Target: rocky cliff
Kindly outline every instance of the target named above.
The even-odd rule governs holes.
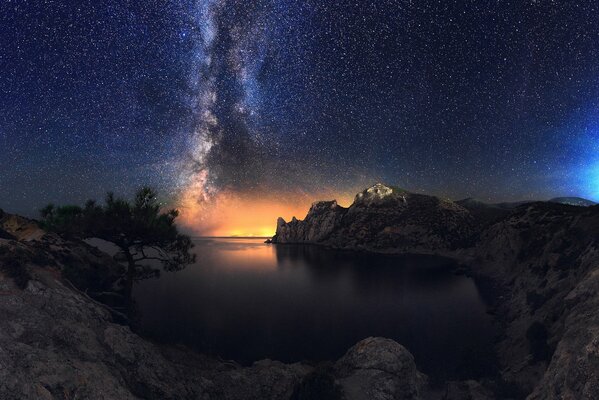
[[[427,195],[417,194],[381,184],[377,184],[356,195],[353,205],[346,209],[341,207],[334,201],[314,203],[303,221],[295,219],[287,223],[281,217],[277,222],[277,229],[272,241],[276,243],[316,243],[338,248],[380,251],[385,252],[439,253],[464,246],[474,233],[476,224],[474,219],[467,209],[449,200]]]
[[[274,240],[280,243],[314,243],[326,240],[329,235],[338,228],[342,219],[347,213],[348,209],[341,207],[334,201],[322,201],[313,203],[306,217],[303,221],[298,220],[294,217],[288,224],[282,217],[277,220],[277,228],[276,235]]]
[[[599,399],[599,316],[596,311],[599,306],[599,207],[578,207],[547,202],[538,202],[520,207],[507,217],[483,231],[475,248],[476,257],[471,262],[474,274],[497,283],[501,288],[502,297],[498,299],[498,313],[506,328],[498,346],[498,353],[504,367],[502,374],[505,381],[513,384],[523,393],[531,393],[530,399]]]

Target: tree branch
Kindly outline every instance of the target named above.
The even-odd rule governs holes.
[[[156,256],[149,256],[145,253],[144,246],[141,246],[134,249],[137,251],[131,255],[134,257],[140,254],[143,256],[132,260],[135,262],[146,260],[157,260],[163,262],[173,261],[171,257],[162,249],[158,247],[154,246],[145,246],[156,251],[160,255]]]
[[[136,259],[134,259],[134,262],[137,262],[147,260],[167,261],[169,261],[169,259],[167,259],[158,257],[154,257],[146,256],[147,257],[143,257]]]

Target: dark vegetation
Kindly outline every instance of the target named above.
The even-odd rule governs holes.
[[[0,272],[11,278],[19,288],[24,289],[31,278],[25,266],[25,262],[28,258],[26,253],[24,250],[17,248],[13,249],[6,246],[0,246]]]
[[[51,265],[53,261],[48,259],[43,251],[37,248],[27,249],[17,246],[6,246],[0,245],[0,272],[13,279],[18,288],[24,289],[31,278],[31,276],[26,266],[33,264],[42,266]]]
[[[48,205],[40,211],[42,219],[41,224],[46,230],[58,233],[66,237],[75,239],[98,238],[114,244],[120,249],[120,256],[127,266],[124,276],[126,298],[130,298],[133,283],[139,280],[157,276],[160,270],[154,267],[158,265],[167,271],[176,271],[195,261],[195,256],[190,251],[193,246],[189,237],[179,233],[175,224],[179,212],[174,209],[163,211],[152,189],[142,188],[136,193],[132,203],[116,197],[112,193],[108,194],[103,206],[90,199],[83,207],[72,205],[60,206]],[[93,286],[94,282],[100,282],[107,273],[99,267],[84,275],[79,274],[77,266],[69,263],[68,255],[64,258],[65,274],[84,287]]]
[[[107,263],[99,257],[90,257],[87,252],[74,252],[69,249],[64,249],[56,254],[57,260],[62,267],[61,271],[63,277],[67,279],[78,288],[87,292],[95,297],[95,294],[111,290],[114,282],[124,273],[124,268],[115,269],[115,263]],[[94,247],[89,246],[88,252],[97,251]]]

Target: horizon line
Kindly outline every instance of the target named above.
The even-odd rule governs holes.
[[[263,239],[272,238],[272,236],[221,236],[223,235],[217,236],[213,236],[207,235],[209,236],[189,236],[193,239],[203,239],[210,238],[214,239],[219,238],[227,238],[248,239],[252,239],[250,238],[259,239]]]

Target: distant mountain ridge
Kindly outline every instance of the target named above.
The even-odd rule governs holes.
[[[456,203],[469,210],[476,219],[478,224],[482,226],[489,224],[507,216],[517,208],[526,205],[544,201],[523,201],[511,202],[487,203],[474,198],[467,198],[456,201]],[[578,197],[557,197],[546,201],[546,203],[556,203],[574,206],[587,207],[597,204],[590,200]]]
[[[464,198],[466,199],[457,200],[456,203],[461,205],[466,208],[470,209],[477,208],[489,208],[487,207],[506,209],[513,209],[524,204],[534,203],[540,200],[531,200],[512,202],[488,203],[475,198]],[[596,205],[597,203],[591,200],[579,197],[571,196],[573,197],[557,197],[547,200],[547,202],[557,203],[585,207]]]
[[[564,204],[578,206],[587,207],[592,206],[598,204],[595,202],[584,198],[578,197],[557,197],[549,200],[549,202]]]
[[[487,203],[482,201],[475,198],[466,198],[461,200],[457,200],[456,203],[461,205],[464,207],[469,209],[474,208],[488,208],[513,209],[524,204],[532,203],[536,201],[525,201],[509,202],[491,203]]]

